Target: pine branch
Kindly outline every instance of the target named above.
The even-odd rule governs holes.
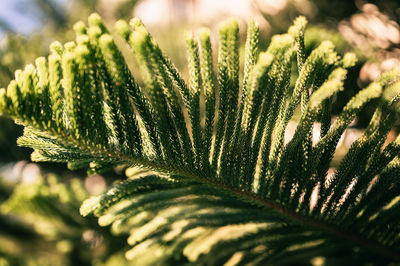
[[[317,256],[354,263],[396,262],[400,260],[400,231],[396,218],[400,209],[397,174],[400,137],[382,148],[387,135],[399,116],[400,70],[388,71],[352,98],[331,125],[331,111],[333,95],[342,90],[347,71],[356,61],[354,54],[337,55],[331,42],[323,42],[307,58],[304,45],[305,18],[297,18],[287,34],[274,36],[266,51],[258,51],[258,27],[256,21],[249,24],[245,49],[244,73],[241,81],[239,58],[239,29],[237,20],[231,20],[221,25],[216,74],[214,70],[210,31],[203,29],[198,33],[188,33],[186,39],[189,70],[188,85],[139,19],[117,22],[116,30],[132,49],[142,74],[143,84],[138,85],[110,33],[97,14],[89,16],[88,27],[82,22],[75,24],[76,40],[65,44],[53,43],[49,58],[39,58],[36,63],[16,72],[15,78],[6,89],[0,89],[0,111],[25,127],[24,135],[17,141],[21,145],[33,148],[32,160],[66,162],[70,168],[89,167],[89,172],[101,171],[118,165],[137,166],[154,172],[134,175],[104,193],[85,202],[80,210],[83,215],[93,213],[98,216],[100,225],[112,225],[114,232],[130,232],[128,243],[134,247],[126,253],[129,259],[148,263],[193,262],[201,264],[221,264],[235,260],[239,263],[267,264],[305,262]],[[327,174],[340,137],[362,108],[373,100],[379,101],[375,113],[361,137],[353,143],[333,176],[328,178]],[[289,122],[299,117],[293,138],[285,144],[284,139]],[[315,121],[322,121],[321,138],[313,145],[312,136]],[[293,64],[297,64],[298,76],[291,88]],[[204,107],[199,99],[204,93]]]

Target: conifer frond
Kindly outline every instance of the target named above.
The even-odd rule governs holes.
[[[186,36],[189,71],[189,82],[185,82],[177,69],[163,52],[139,19],[117,22],[116,30],[132,49],[139,64],[143,85],[136,82],[112,36],[96,13],[89,17],[88,27],[82,21],[75,25],[76,40],[65,44],[53,43],[49,58],[39,58],[36,63],[16,72],[15,78],[6,89],[0,89],[0,111],[26,127],[18,144],[33,148],[32,160],[66,162],[70,168],[89,167],[93,173],[118,165],[137,166],[154,172],[134,175],[100,195],[87,200],[80,209],[83,215],[96,214],[101,225],[112,225],[113,231],[130,233],[128,243],[133,246],[126,256],[141,264],[189,262],[207,265],[218,265],[226,263],[266,265],[275,264],[308,263],[312,258],[322,256],[328,261],[362,264],[400,262],[399,194],[398,189],[400,137],[384,146],[385,139],[399,116],[400,70],[396,69],[383,75],[352,98],[332,124],[331,109],[333,96],[342,90],[347,71],[356,61],[354,54],[337,55],[331,42],[325,41],[307,56],[304,47],[305,18],[298,18],[286,34],[274,36],[267,50],[259,52],[257,22],[249,23],[244,58],[244,72],[241,79],[239,59],[239,29],[237,20],[229,20],[220,26],[217,65],[215,73],[209,31],[205,29]],[[333,176],[326,176],[339,139],[363,107],[374,99],[378,102],[375,113],[364,133],[349,149]],[[301,112],[293,138],[285,144],[284,139],[288,125],[296,112]],[[322,122],[321,137],[315,144],[312,139],[314,123]],[[291,87],[292,71],[298,71],[298,77]]]

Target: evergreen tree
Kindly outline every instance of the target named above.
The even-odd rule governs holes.
[[[258,51],[258,27],[255,21],[249,23],[245,49],[243,74],[240,69],[238,22],[231,19],[220,26],[217,65],[215,70],[209,30],[186,34],[189,81],[184,81],[179,72],[138,19],[116,22],[116,30],[131,47],[140,67],[143,84],[137,84],[111,34],[97,14],[89,16],[88,27],[82,22],[75,24],[76,40],[65,44],[53,43],[48,58],[41,57],[23,70],[19,70],[6,89],[0,89],[0,111],[25,126],[24,135],[17,140],[20,145],[33,148],[32,160],[37,161],[67,162],[71,169],[88,168],[90,173],[103,171],[119,165],[128,166],[128,179],[113,186],[106,193],[85,200],[80,210],[82,215],[96,214],[100,225],[111,225],[115,233],[129,233],[128,242],[132,247],[125,256],[140,265],[190,263],[201,265],[251,265],[307,263],[317,260],[330,264],[381,264],[398,263],[400,259],[399,194],[399,166],[400,136],[385,146],[386,136],[398,118],[399,110],[400,70],[396,69],[383,75],[352,98],[333,122],[331,115],[332,97],[342,89],[347,70],[355,64],[356,58],[353,54],[338,55],[330,41],[323,42],[309,54],[305,54],[304,42],[305,18],[297,18],[286,34],[274,36],[266,51]],[[375,112],[363,135],[355,141],[332,176],[327,175],[337,144],[342,134],[364,106],[373,100],[378,102]],[[300,116],[293,138],[287,143],[283,141],[288,124],[295,114]],[[321,124],[321,137],[315,144],[312,140],[313,126],[318,120]],[[292,71],[298,72],[298,77],[291,87]]]

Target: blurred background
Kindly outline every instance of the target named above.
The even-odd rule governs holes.
[[[378,76],[382,72],[400,64],[400,4],[398,0],[365,1],[315,0],[135,0],[0,0],[0,87],[6,87],[17,69],[22,68],[39,56],[47,56],[49,44],[56,40],[63,42],[73,39],[72,25],[79,20],[85,20],[90,13],[97,12],[102,16],[109,27],[118,19],[129,19],[134,16],[140,17],[175,64],[185,74],[186,54],[181,52],[184,47],[183,30],[208,26],[215,32],[220,21],[233,16],[239,18],[243,34],[248,20],[256,17],[262,29],[260,49],[266,49],[271,36],[277,33],[284,33],[297,15],[305,15],[310,23],[306,33],[305,42],[308,53],[323,40],[331,40],[340,54],[350,51],[356,53],[359,59],[358,63],[350,72],[345,85],[346,89],[335,98],[333,112],[338,113],[350,97]],[[0,117],[0,266],[5,265],[129,265],[124,256],[126,236],[113,235],[111,228],[99,228],[95,217],[83,218],[79,215],[79,206],[86,197],[100,193],[110,184],[126,176],[117,170],[100,175],[87,176],[83,171],[70,171],[62,164],[35,164],[30,161],[30,150],[16,146],[16,139],[22,134],[22,128],[16,125],[9,118]],[[362,132],[374,108],[374,103],[367,108],[345,133],[335,158],[340,159],[351,144]],[[134,64],[128,50],[124,52],[130,65],[134,70]],[[295,129],[296,121],[289,123],[289,128]],[[318,126],[316,126],[315,138],[318,138]],[[397,133],[395,128],[388,140]]]

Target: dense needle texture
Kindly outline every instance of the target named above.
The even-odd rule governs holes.
[[[240,67],[239,23],[233,18],[220,26],[216,60],[214,60],[209,30],[204,29],[186,34],[189,80],[185,81],[178,70],[164,53],[139,19],[117,22],[115,29],[130,47],[138,62],[141,77],[139,83],[135,80],[112,36],[98,15],[92,14],[86,26],[82,21],[75,25],[76,39],[63,45],[57,42],[51,45],[49,58],[38,58],[34,64],[16,72],[14,81],[0,91],[0,111],[25,127],[24,135],[17,140],[20,145],[33,148],[32,160],[66,162],[71,169],[88,168],[90,172],[98,172],[120,165],[129,166],[127,180],[116,184],[104,193],[86,200],[81,207],[82,215],[98,215],[100,225],[111,225],[116,233],[129,233],[128,243],[133,247],[125,255],[138,265],[192,264],[199,265],[248,265],[309,264],[317,261],[335,265],[387,264],[400,262],[400,159],[400,136],[390,143],[384,145],[386,137],[399,116],[400,70],[396,69],[384,74],[353,97],[334,120],[330,113],[330,106],[336,93],[342,90],[348,69],[355,64],[356,58],[350,53],[339,57],[330,41],[325,41],[309,54],[305,54],[304,37],[306,22],[304,17],[297,18],[286,34],[274,36],[266,50],[258,43],[259,29],[255,20],[248,23],[243,72]],[[373,101],[377,103],[374,115],[362,136],[354,142],[332,176],[327,174],[340,137],[365,105]],[[285,142],[285,133],[292,118],[297,117],[297,126],[292,138]],[[313,142],[312,133],[316,122],[322,123],[320,138]]]

